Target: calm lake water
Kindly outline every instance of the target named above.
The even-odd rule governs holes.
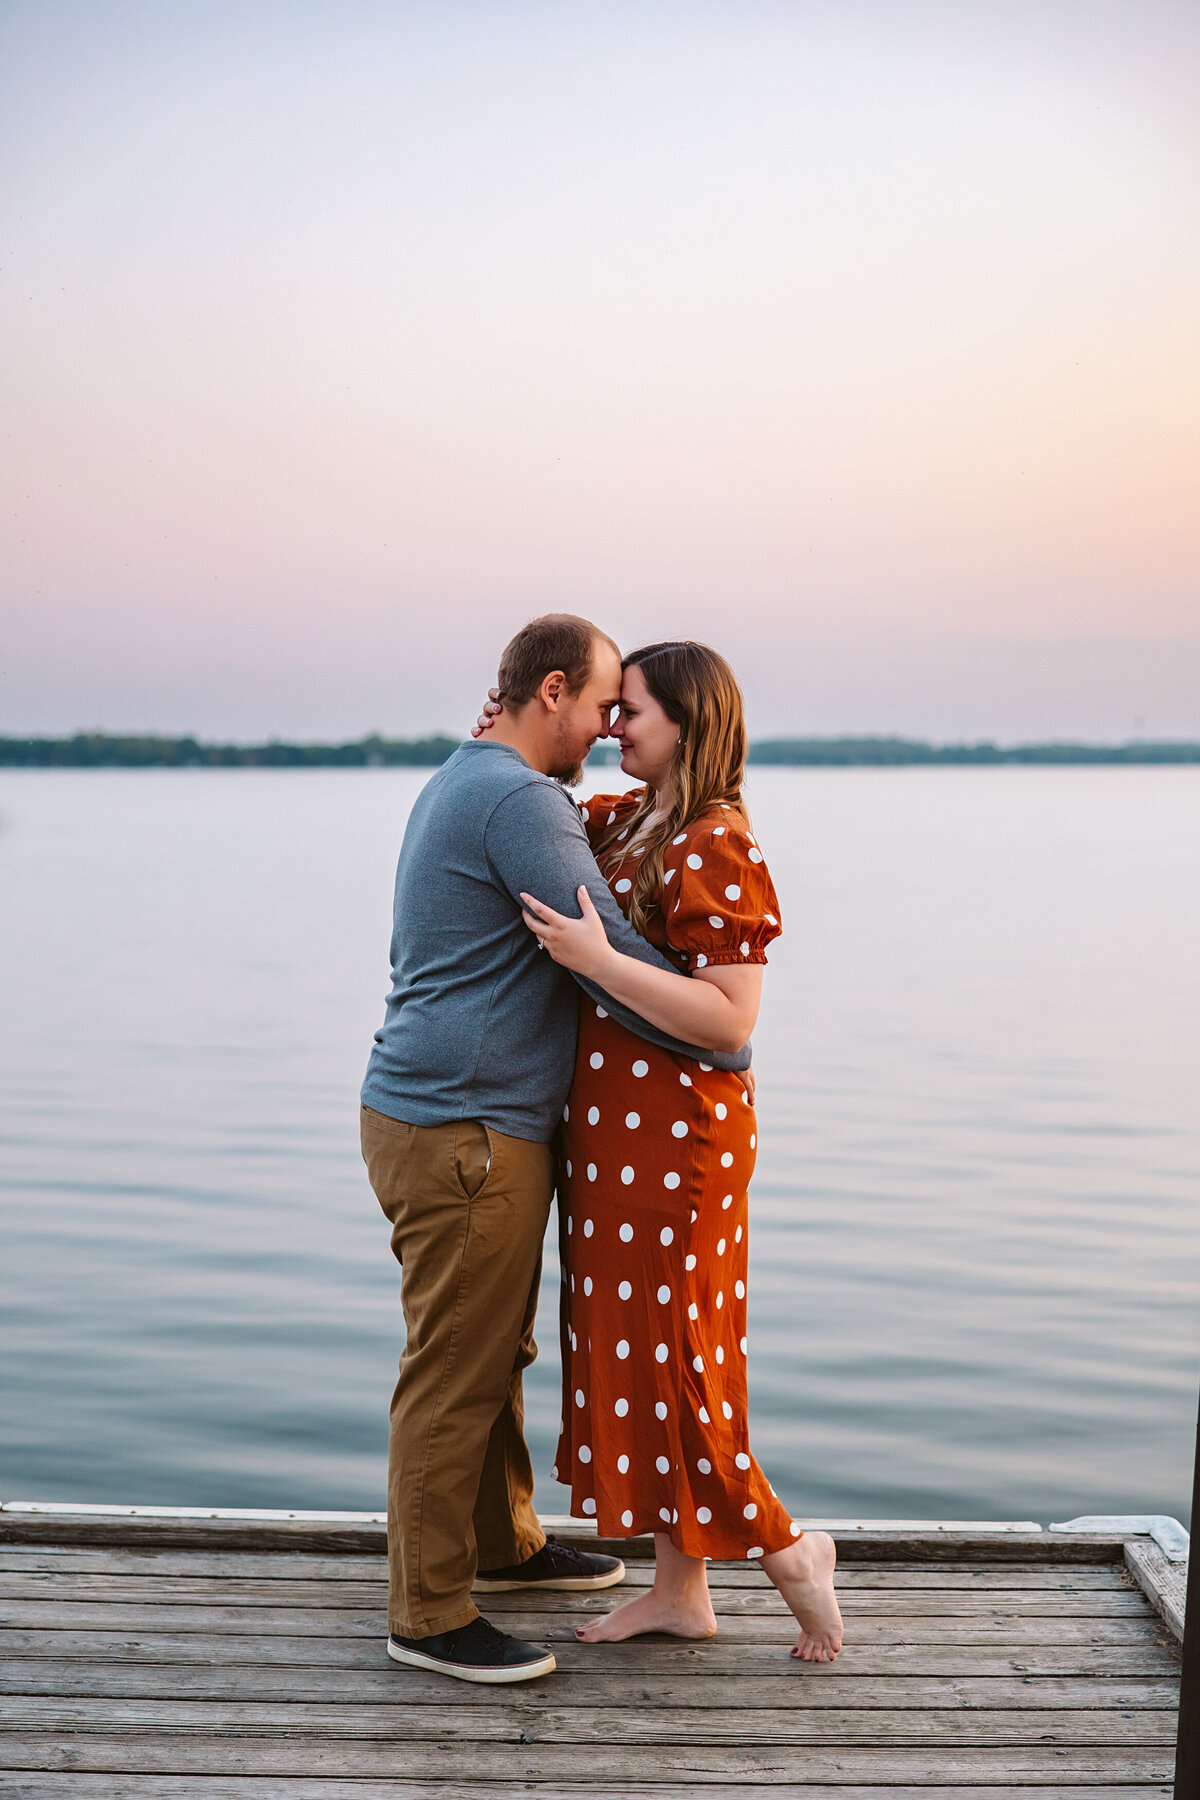
[[[751,1199],[751,1393],[757,1452],[782,1497],[800,1515],[1060,1518],[1091,1510],[1187,1513],[1200,1355],[1200,769],[759,770],[749,801],[782,901],[786,934],[772,952],[757,1046],[761,1159]],[[402,1332],[398,1275],[357,1152],[357,1090],[386,987],[392,872],[406,813],[428,771],[0,773],[0,1350],[0,1498],[359,1509],[383,1505],[386,1409]],[[542,1358],[529,1377],[529,1416],[544,1511],[566,1503],[548,1473],[557,1415],[556,1275],[543,1293]]]

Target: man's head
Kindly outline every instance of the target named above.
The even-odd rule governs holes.
[[[544,772],[571,786],[582,778],[582,763],[596,738],[607,734],[612,709],[619,703],[621,683],[620,652],[611,639],[588,621],[572,614],[547,614],[530,622],[507,644],[500,661],[498,684],[505,711],[520,735],[536,743],[538,761]]]

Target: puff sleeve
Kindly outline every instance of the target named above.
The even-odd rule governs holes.
[[[769,872],[754,837],[741,822],[726,822],[719,815],[695,822],[669,844],[664,860],[665,892],[664,913],[668,943],[692,971],[708,966],[766,963],[766,946],[780,934],[779,906]]]

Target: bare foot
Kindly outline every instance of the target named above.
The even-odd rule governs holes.
[[[718,1628],[706,1586],[699,1594],[663,1596],[651,1589],[619,1606],[609,1613],[575,1629],[575,1637],[584,1643],[617,1642],[639,1634],[658,1632],[686,1638],[704,1638],[713,1636]]]
[[[780,1551],[763,1558],[764,1569],[787,1603],[802,1628],[791,1654],[801,1660],[819,1662],[834,1660],[842,1647],[843,1625],[833,1583],[836,1554],[833,1539],[825,1532],[814,1531],[807,1533]]]

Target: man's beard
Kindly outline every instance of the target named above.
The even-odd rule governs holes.
[[[548,772],[552,778],[565,787],[574,787],[583,780],[583,759],[579,757],[577,744],[572,742],[569,725],[564,720],[560,727],[559,740],[555,747],[555,762]]]

